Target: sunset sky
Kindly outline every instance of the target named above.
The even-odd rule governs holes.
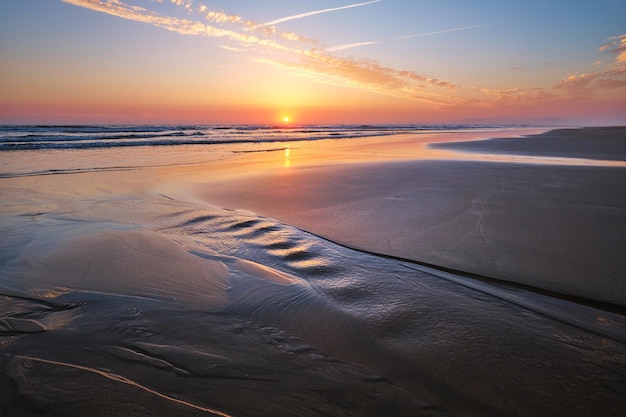
[[[626,0],[380,0],[357,2],[339,0],[1,0],[0,5],[0,123],[278,123],[286,116],[294,123],[516,123],[585,125],[626,124]]]

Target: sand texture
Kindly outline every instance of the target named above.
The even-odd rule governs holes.
[[[206,201],[225,207],[249,210],[274,217],[347,246],[442,266],[489,277],[525,284],[549,291],[626,307],[626,282],[623,278],[626,264],[626,193],[625,168],[610,166],[587,166],[540,163],[494,162],[463,160],[464,154],[459,154],[456,161],[435,159],[307,167],[291,172],[275,171],[224,183],[199,184],[196,193]],[[571,134],[573,142],[564,153],[577,155],[588,148],[583,139],[591,134],[591,140],[600,142],[603,157],[609,154],[625,159],[626,128],[593,130],[565,130],[529,138],[530,144],[525,146],[536,154],[550,156]],[[497,150],[503,141],[523,142],[527,139],[509,138],[481,141],[438,143],[436,147],[451,146],[471,147],[477,144]],[[537,141],[548,141],[549,145],[533,146]]]
[[[547,161],[541,151],[535,160],[499,153],[494,161],[477,154],[432,149],[428,143],[467,142],[477,135],[441,133],[347,140],[237,146],[203,157],[204,147],[181,147],[163,163],[141,161],[121,168],[116,150],[35,153],[31,167],[0,180],[0,416],[393,416],[621,417],[626,389],[626,290],[623,282],[626,217],[626,168],[596,159],[594,163]],[[613,135],[613,143],[624,129],[554,131],[531,139]],[[67,167],[67,155],[83,155],[80,163],[101,158],[98,170]],[[0,154],[3,163],[18,165],[19,153]],[[493,136],[516,136],[511,130]]]

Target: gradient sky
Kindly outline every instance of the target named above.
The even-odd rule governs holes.
[[[626,0],[381,0],[352,2],[341,0],[0,0],[0,123],[275,123],[288,115],[293,123],[517,123],[591,125],[626,124]]]

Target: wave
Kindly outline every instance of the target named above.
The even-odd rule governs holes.
[[[208,145],[242,143],[286,142],[327,139],[345,139],[372,136],[383,136],[404,133],[415,133],[448,130],[457,131],[495,128],[501,126],[481,125],[301,125],[288,126],[266,125],[164,125],[160,126],[150,125],[106,126],[97,125],[57,126],[44,125],[22,126],[0,126],[0,151],[61,149],[86,149],[120,147],[170,146],[183,145]]]

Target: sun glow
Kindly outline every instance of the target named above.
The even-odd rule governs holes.
[[[288,116],[284,116],[282,119],[283,123],[289,123],[290,119]]]

